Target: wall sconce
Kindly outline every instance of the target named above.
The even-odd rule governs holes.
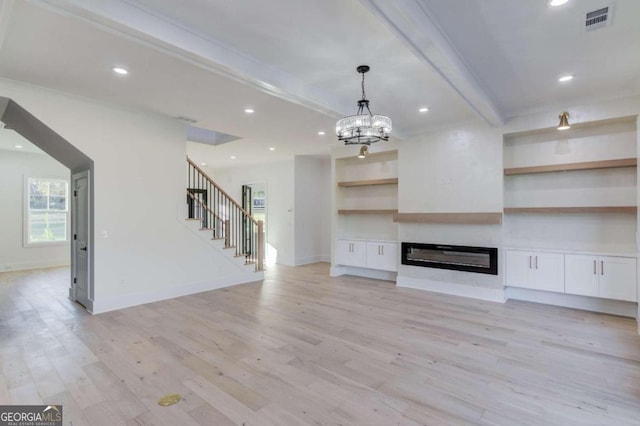
[[[569,115],[569,113],[565,111],[566,112],[562,112],[559,116],[559,124],[557,128],[559,130],[565,130],[570,129],[570,125],[568,121]]]
[[[368,149],[367,145],[362,145],[362,146],[359,152],[358,157],[358,158],[362,159],[366,158],[367,152],[368,154]]]

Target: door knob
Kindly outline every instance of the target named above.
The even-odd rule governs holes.
[[[87,251],[87,247],[86,246],[82,248],[80,248],[80,250]]]

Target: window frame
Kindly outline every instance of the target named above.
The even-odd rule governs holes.
[[[23,248],[62,246],[68,246],[70,243],[71,228],[70,217],[70,204],[71,200],[70,179],[63,177],[40,177],[24,175],[23,204]],[[64,240],[48,241],[31,241],[30,226],[31,215],[30,200],[30,180],[53,182],[63,182],[66,186],[66,201],[65,210],[52,210],[48,209],[44,211],[64,212],[66,229]]]

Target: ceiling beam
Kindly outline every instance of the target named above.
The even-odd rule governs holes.
[[[433,17],[424,0],[389,1],[385,0],[360,0],[360,2],[376,16],[423,62],[432,68],[445,82],[475,113],[478,117],[493,126],[500,126],[504,124],[504,116],[483,88],[478,79]]]

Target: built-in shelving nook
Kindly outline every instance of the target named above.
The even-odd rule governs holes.
[[[618,254],[636,253],[637,207],[637,117],[633,116],[572,125],[571,129],[563,131],[551,128],[508,134],[504,135],[504,247]]]
[[[379,152],[370,152],[365,159],[352,156],[336,159],[335,164],[336,186],[337,228],[337,238],[347,238],[370,239],[396,241],[397,235],[397,227],[393,220],[393,214],[397,213],[398,199],[398,161],[397,150]]]

